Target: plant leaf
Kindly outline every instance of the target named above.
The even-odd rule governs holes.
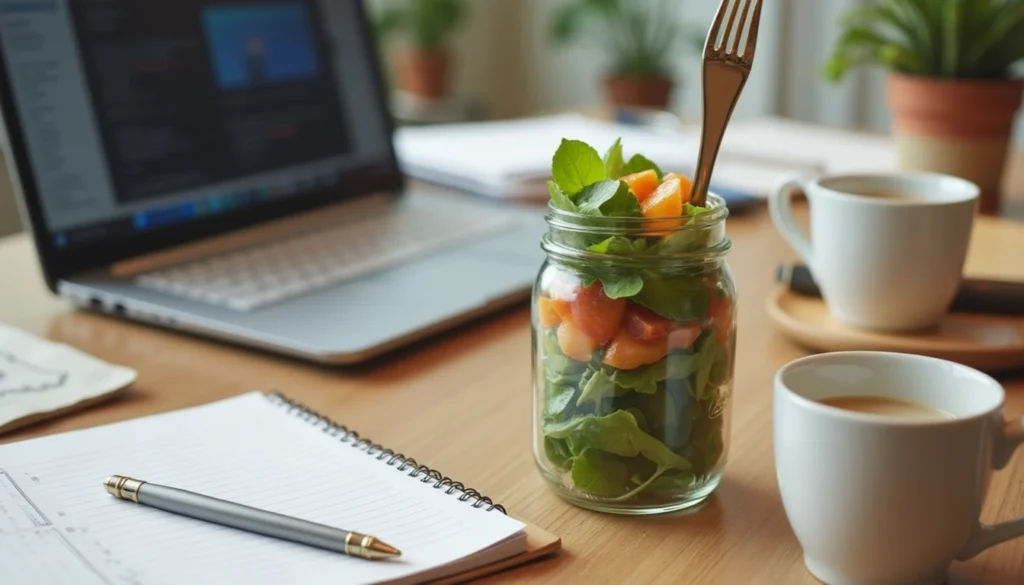
[[[690,462],[670,449],[662,442],[642,431],[633,415],[623,409],[601,417],[593,416],[576,417],[568,422],[545,426],[545,435],[557,439],[569,439],[573,446],[596,449],[624,457],[633,457],[641,455],[661,467],[686,470],[691,467]]]
[[[632,195],[627,184],[621,181],[613,180],[603,180],[586,186],[575,198],[575,203],[580,213],[610,217],[642,217],[642,210],[636,197]]]
[[[552,203],[557,208],[566,211],[577,213],[578,209],[576,205],[554,181],[548,181],[547,185]]]
[[[569,197],[575,199],[578,194],[586,187],[608,178],[604,166],[604,162],[594,148],[582,141],[563,139],[552,160],[552,174],[555,182]]]
[[[618,179],[625,175],[621,172],[625,164],[623,153],[623,149],[620,137],[608,150],[604,158],[606,173],[609,179]]]

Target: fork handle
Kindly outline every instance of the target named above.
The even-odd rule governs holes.
[[[749,75],[748,71],[715,61],[705,60],[702,67],[703,83],[703,105],[702,138],[693,186],[690,196],[690,204],[704,207],[714,167],[727,126]]]

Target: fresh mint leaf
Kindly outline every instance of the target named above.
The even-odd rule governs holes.
[[[634,457],[641,454],[660,467],[686,470],[690,468],[690,462],[672,450],[662,442],[641,430],[632,414],[623,410],[619,410],[602,417],[592,416],[576,417],[566,422],[545,425],[544,431],[547,436],[558,439],[569,439],[574,450],[581,447],[597,449],[624,457]]]
[[[716,358],[718,354],[718,346],[714,332],[709,332],[705,334],[705,339],[701,342],[695,360],[697,364],[695,381],[693,389],[695,399],[700,401],[707,393],[712,369]]]
[[[633,255],[645,252],[647,248],[647,241],[643,238],[639,238],[632,240],[623,236],[613,236],[589,247],[588,250],[594,253],[616,255]]]
[[[614,279],[602,279],[602,282],[606,296],[610,299],[629,298],[633,297],[640,293],[644,285],[643,279],[638,275],[633,274]]]
[[[621,176],[629,175],[647,170],[654,170],[660,182],[663,178],[663,173],[656,163],[639,154],[635,154],[621,169]]]
[[[671,379],[683,379],[688,377],[698,369],[698,361],[696,356],[686,353],[671,353],[665,358],[651,365],[631,370],[614,370],[610,377],[618,386],[635,391],[642,394],[652,394],[658,391],[658,383]]]
[[[565,440],[555,439],[546,436],[544,439],[544,446],[545,454],[548,460],[557,467],[563,470],[569,470],[572,465],[572,460],[573,456]]]
[[[596,496],[607,497],[617,496],[629,490],[629,468],[617,458],[601,450],[586,448],[577,456],[573,459],[571,473],[573,482],[578,489]]]
[[[626,183],[614,180],[602,180],[586,187],[575,198],[575,203],[580,213],[591,215],[598,215],[608,217],[642,217],[642,210],[636,197],[632,195]]]
[[[705,249],[709,247],[712,234],[712,228],[697,228],[689,227],[665,237],[651,249],[651,253],[661,255],[670,255],[693,252]]]
[[[577,206],[561,188],[553,181],[548,181],[547,184],[552,203],[557,208],[566,211],[574,213],[578,212]]]
[[[659,275],[649,275],[644,278],[644,287],[633,299],[637,303],[670,320],[682,322],[700,320],[706,317],[710,300],[710,295],[701,279],[694,276],[683,276],[663,277]]]
[[[595,149],[582,141],[563,139],[555,153],[552,160],[552,175],[555,182],[570,198],[574,199],[586,187],[608,178],[603,161]]]
[[[617,179],[623,176],[622,169],[625,165],[621,138],[618,138],[615,142],[608,150],[604,158],[605,170],[609,179]]]

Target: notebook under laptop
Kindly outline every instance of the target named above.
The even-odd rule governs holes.
[[[274,3],[226,0],[0,0],[0,96],[7,135],[8,163],[50,289],[82,307],[321,362],[346,363],[360,361],[525,298],[543,257],[538,242],[545,228],[541,208],[500,205],[452,193],[407,190],[396,161],[392,141],[393,131],[364,9],[359,0],[281,0]]]

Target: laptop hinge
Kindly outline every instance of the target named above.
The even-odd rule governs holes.
[[[116,276],[126,277],[164,268],[202,258],[221,254],[288,237],[334,226],[343,222],[351,221],[361,215],[377,212],[393,203],[394,197],[382,193],[304,212],[291,216],[197,241],[118,261],[110,266],[110,273]]]

